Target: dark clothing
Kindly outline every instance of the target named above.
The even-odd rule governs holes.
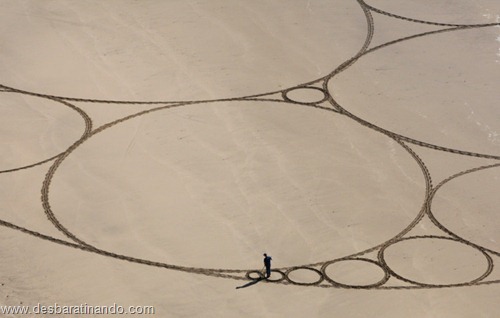
[[[269,278],[271,274],[271,262],[272,258],[271,257],[266,255],[264,259],[264,263],[266,270],[266,278]]]

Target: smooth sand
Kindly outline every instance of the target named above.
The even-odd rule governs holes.
[[[0,1],[0,97],[0,217],[3,226],[0,235],[0,305],[148,305],[155,306],[157,317],[493,317],[498,311],[500,272],[499,222],[500,150],[499,108],[500,26],[475,27],[437,33],[447,24],[478,25],[500,22],[500,7],[496,0],[447,2],[367,0],[368,6],[356,1]],[[248,271],[261,270],[263,251],[273,256],[273,265],[297,284],[253,282],[245,277]],[[336,68],[357,54],[361,56],[345,69]],[[395,40],[422,33],[427,34],[391,44]],[[272,279],[283,277],[273,272]]]

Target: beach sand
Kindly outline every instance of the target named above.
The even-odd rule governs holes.
[[[496,84],[500,79],[500,4],[494,0],[442,2],[369,0],[297,1],[4,1],[0,1],[0,225],[0,306],[27,306],[31,310],[45,306],[79,306],[87,311],[56,315],[68,317],[103,316],[88,313],[91,306],[154,307],[156,317],[493,317],[497,313],[500,278],[500,220],[498,216],[500,176],[500,94]],[[271,280],[260,279],[264,252],[273,257]]]

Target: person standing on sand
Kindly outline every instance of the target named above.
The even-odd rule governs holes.
[[[269,278],[271,274],[271,262],[272,258],[265,253],[263,254],[264,258],[264,265],[266,269],[266,278]]]

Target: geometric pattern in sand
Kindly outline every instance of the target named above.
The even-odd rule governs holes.
[[[20,129],[21,125],[9,119],[9,109],[32,102],[61,121],[42,117],[40,126],[30,127],[18,133],[26,142],[2,157],[0,172],[12,174],[50,162],[41,190],[43,210],[50,221],[67,239],[60,239],[0,219],[1,225],[62,245],[139,264],[217,277],[258,282],[264,277],[258,269],[243,269],[255,247],[273,240],[265,235],[249,244],[249,237],[257,237],[248,224],[267,218],[295,229],[276,246],[292,264],[274,269],[268,283],[340,288],[381,289],[462,287],[500,282],[494,265],[499,265],[499,218],[483,217],[494,215],[500,203],[495,193],[483,191],[483,186],[493,190],[499,186],[500,148],[494,120],[473,112],[475,122],[463,121],[464,134],[477,136],[477,143],[467,144],[440,127],[421,127],[411,109],[425,103],[425,116],[446,116],[436,105],[458,102],[446,94],[446,88],[459,82],[443,83],[448,77],[461,82],[444,63],[451,61],[464,66],[456,36],[484,36],[500,23],[479,24],[420,19],[386,11],[384,1],[373,1],[374,6],[360,0],[356,4],[366,19],[366,36],[357,53],[320,78],[281,89],[240,97],[176,101],[139,101],[109,100],[58,96],[1,85],[2,111],[2,129]],[[452,157],[484,159],[484,163],[446,176],[437,185],[432,181],[435,176],[421,152],[430,151]],[[409,36],[392,38],[378,45],[372,45],[378,19],[398,19],[410,27],[423,25],[430,30]],[[479,108],[498,115],[498,110],[488,109],[498,96],[490,86],[499,76],[485,79],[480,76],[488,67],[483,55],[473,53],[477,58],[463,70],[464,76],[489,93],[492,100],[482,100]],[[105,106],[134,105],[144,109],[95,127],[96,118],[85,111],[85,103]],[[228,268],[206,256],[217,253],[217,240],[233,240],[231,254],[242,253],[241,261]],[[458,53],[441,61],[429,61],[424,53],[447,39],[456,45]],[[74,213],[73,200],[63,200],[59,191],[76,180],[82,182],[84,202],[79,202],[79,216]],[[187,242],[181,238],[168,236],[168,228],[185,227],[188,232],[190,226],[207,229]],[[390,94],[391,81],[409,80],[408,89],[418,87],[401,100]],[[325,144],[315,149],[300,123],[305,121],[317,122],[317,131],[311,133]],[[57,149],[30,142],[41,130],[56,139]],[[371,80],[384,67],[383,82],[378,88],[353,81],[350,77]],[[300,186],[271,189],[267,185],[280,178],[290,178]],[[464,89],[463,96],[455,97],[461,101],[468,96],[470,104],[480,99],[482,91]],[[47,155],[32,162],[22,161],[23,148]],[[316,250],[300,252],[299,233],[305,241],[317,241]],[[421,74],[405,74],[404,63],[422,63]],[[206,244],[207,255],[189,256],[190,245]],[[224,124],[234,128],[225,145],[210,142],[220,140]],[[229,224],[210,224],[210,213],[224,213]],[[308,222],[307,213],[315,213],[319,223],[310,225],[315,231],[302,230],[301,225]],[[98,219],[93,229],[78,228],[79,218]],[[246,162],[237,148],[255,149],[252,164]],[[443,96],[426,96],[426,88],[441,84]],[[114,136],[131,134],[135,144],[114,142]],[[205,140],[189,139],[189,130],[204,130]],[[165,162],[189,173],[182,176],[162,168]],[[352,159],[349,169],[336,165],[335,156]],[[234,180],[231,169],[248,169],[243,180]],[[145,176],[140,165],[157,165],[157,173]],[[158,158],[144,156],[150,148],[165,147]],[[116,241],[102,241],[99,234],[116,231]],[[168,127],[176,121],[185,121],[184,130],[169,131]],[[386,111],[399,112],[400,121],[391,121],[383,116]],[[450,121],[465,117],[467,106],[449,116]],[[241,119],[250,116],[260,117],[260,124],[252,126]],[[149,206],[134,205],[135,196],[149,199]],[[436,65],[443,71],[430,82],[426,82]],[[365,94],[346,96],[342,92],[353,87]],[[270,113],[285,118],[280,122],[265,122]],[[376,193],[374,202],[363,202],[363,193]],[[396,232],[383,231],[387,222],[400,226]],[[280,175],[280,164],[295,172],[290,176]],[[154,184],[166,180],[161,191],[147,184],[155,178]],[[158,241],[158,236],[170,246],[148,245],[147,241]],[[223,122],[210,114],[223,112],[230,122]],[[344,135],[357,135],[358,144],[349,143]],[[183,211],[169,211],[169,204],[174,201]],[[398,189],[388,197],[384,189],[390,185]],[[294,133],[279,129],[279,125],[295,127]],[[23,108],[23,118],[38,115]],[[87,150],[100,153],[99,157],[86,157]],[[369,107],[372,100],[383,106],[379,109]],[[348,237],[365,243],[349,245]],[[142,236],[140,242],[133,241],[132,233]],[[244,210],[238,203],[243,200],[249,203]],[[272,227],[262,226],[264,232],[272,233]],[[176,218],[178,213],[187,213],[190,217]],[[384,61],[384,54],[398,58]],[[412,211],[411,215],[402,215],[399,211]],[[125,212],[121,208],[124,203],[130,210]],[[409,54],[420,48],[421,54]],[[231,234],[235,226],[239,236]],[[350,219],[343,216],[348,208]],[[209,206],[203,203],[214,197]],[[347,170],[359,172],[350,176]],[[102,180],[90,176],[103,175]],[[225,153],[222,158],[213,153]],[[413,185],[410,180],[421,180]]]

